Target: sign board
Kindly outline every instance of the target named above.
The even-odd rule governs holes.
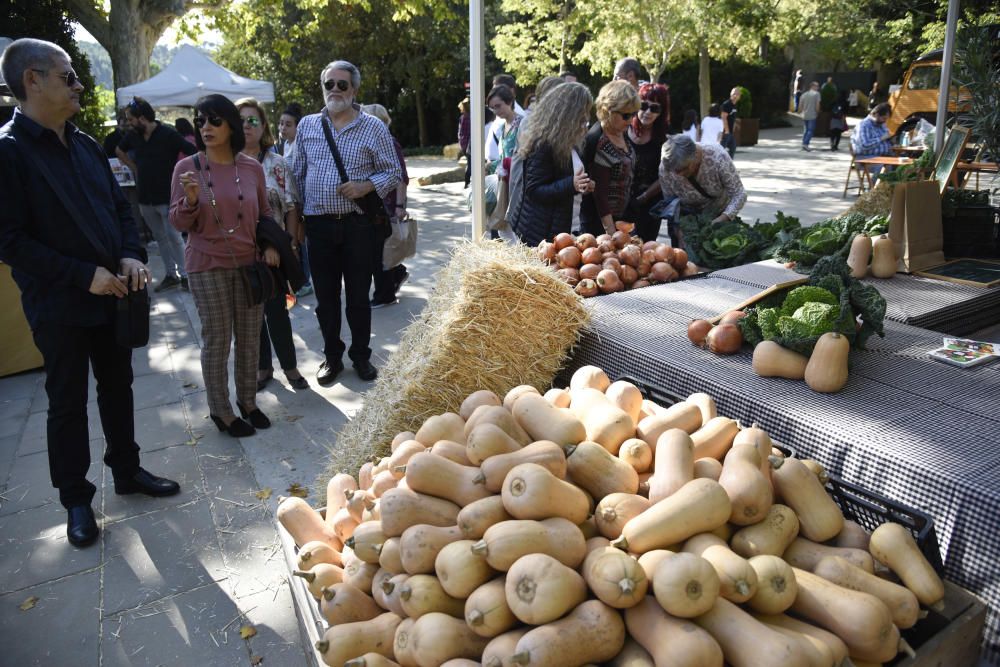
[[[970,129],[962,127],[953,127],[943,145],[941,153],[938,157],[934,169],[934,179],[938,182],[940,193],[943,195],[948,185],[954,170],[970,137]]]
[[[134,176],[129,168],[117,158],[109,158],[109,162],[113,173],[120,187],[134,187],[136,184]]]
[[[1000,284],[1000,262],[979,259],[965,258],[951,261],[941,265],[923,270],[914,272],[914,274],[919,276],[977,287],[993,287]]]

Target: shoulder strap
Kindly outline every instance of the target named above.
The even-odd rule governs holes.
[[[98,253],[102,266],[113,273],[117,273],[117,269],[106,247],[96,235],[93,229],[82,217],[79,210],[69,199],[68,195],[60,186],[57,180],[43,160],[39,159],[37,155],[29,149],[18,151],[24,156],[40,171],[44,179],[55,193],[73,221]],[[12,122],[11,127],[11,133],[18,143],[24,140],[23,130]]]
[[[327,119],[325,113],[320,118],[321,125],[327,142],[334,159],[342,183],[346,183],[350,180],[347,175],[342,159],[330,129],[327,124]]]
[[[710,200],[715,198],[706,191],[697,181],[693,176],[688,176],[687,179],[691,186],[695,188],[703,197]]]

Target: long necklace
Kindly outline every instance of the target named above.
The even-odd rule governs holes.
[[[228,229],[221,223],[216,206],[217,202],[213,187],[210,165],[206,154],[205,168],[206,180],[206,184],[209,191],[211,205],[217,221],[222,229],[228,234],[232,234],[241,228],[243,215],[243,203],[244,197],[241,188],[238,167],[238,156],[234,156],[235,182],[238,194],[239,207],[236,217],[237,221],[236,226]]]

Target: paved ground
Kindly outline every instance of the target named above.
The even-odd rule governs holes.
[[[306,297],[291,311],[301,369],[314,384],[309,391],[292,391],[279,375],[259,397],[259,404],[274,422],[273,428],[241,441],[219,434],[210,422],[199,368],[199,323],[190,295],[176,291],[155,297],[150,345],[134,353],[137,438],[143,450],[143,465],[181,482],[183,493],[167,500],[115,496],[100,458],[103,445],[95,403],[90,404],[93,463],[89,476],[100,489],[94,503],[103,532],[96,546],[75,550],[65,539],[65,515],[49,482],[45,438],[46,399],[42,374],[36,371],[0,379],[0,639],[4,665],[169,665],[183,667],[261,664],[294,667],[307,664],[272,518],[276,497],[295,483],[311,489],[341,424],[359,407],[365,386],[349,368],[331,388],[319,388],[312,379],[320,361],[321,340],[314,315],[315,297]],[[849,159],[847,153],[801,152],[796,128],[762,132],[760,145],[739,151],[736,161],[751,197],[743,217],[768,219],[778,208],[809,223],[843,211],[851,202],[840,197]],[[395,350],[401,329],[420,312],[433,285],[433,273],[447,260],[449,249],[470,230],[459,183],[427,188],[411,187],[411,210],[421,223],[419,256],[407,263],[413,278],[402,290],[400,304],[373,312],[375,362],[378,366]],[[452,166],[446,159],[412,159],[412,177]],[[243,625],[252,625],[257,633],[245,641],[239,635]],[[154,255],[154,276],[163,273]]]

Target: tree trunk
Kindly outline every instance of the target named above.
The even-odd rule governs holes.
[[[428,145],[428,136],[426,124],[426,117],[424,105],[424,98],[420,86],[415,87],[415,103],[417,114],[419,145],[423,147]]]
[[[149,78],[150,74],[149,62],[153,48],[161,33],[154,34],[149,25],[144,22],[138,3],[133,0],[127,0],[112,3],[109,19],[112,34],[118,36],[129,35],[127,39],[113,38],[110,44],[102,44],[108,51],[112,62],[115,90]]]
[[[707,46],[704,42],[700,42],[698,47],[699,55],[699,70],[698,75],[700,106],[700,114],[702,117],[707,116],[711,102],[710,58]]]

